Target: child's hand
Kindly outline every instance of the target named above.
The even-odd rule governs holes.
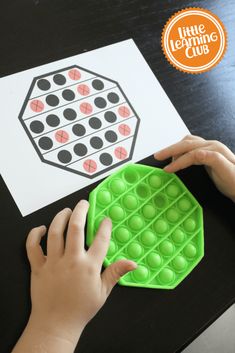
[[[188,135],[179,142],[168,147],[154,154],[155,159],[160,160],[164,160],[172,157],[172,162],[163,169],[168,172],[176,172],[192,165],[205,165],[207,171],[209,175],[214,182],[217,188],[225,195],[234,201],[235,201],[235,155],[223,144],[217,141],[208,141],[198,136]]]
[[[89,203],[83,199],[77,205],[73,212],[69,209],[65,209],[57,214],[53,220],[48,231],[47,248],[47,257],[43,253],[40,244],[41,238],[47,232],[44,226],[32,229],[28,237],[26,246],[29,260],[31,265],[31,288],[32,310],[27,330],[31,332],[31,337],[39,334],[42,338],[42,342],[49,334],[49,340],[54,337],[60,341],[58,346],[62,347],[61,342],[69,342],[70,350],[65,347],[63,349],[53,346],[51,351],[47,348],[46,352],[68,352],[73,351],[84,327],[104,304],[112,289],[122,275],[136,268],[136,264],[128,260],[121,260],[111,265],[101,274],[102,264],[109,246],[112,225],[110,220],[106,218],[101,224],[92,245],[87,252],[84,248],[84,230]],[[66,241],[64,241],[64,233],[68,223],[68,227]],[[27,345],[24,352],[32,352]],[[20,349],[13,352],[21,352]]]

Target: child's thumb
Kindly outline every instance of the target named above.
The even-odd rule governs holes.
[[[102,281],[104,286],[106,290],[107,295],[109,295],[111,291],[114,286],[119,280],[120,278],[128,272],[133,270],[137,268],[137,264],[135,262],[128,260],[120,260],[108,266],[102,274]]]

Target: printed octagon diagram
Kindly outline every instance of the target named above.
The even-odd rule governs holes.
[[[20,121],[42,162],[89,178],[93,178],[113,168],[126,162],[132,158],[140,120],[118,82],[112,80],[76,65],[42,75],[34,78],[30,87],[19,116]]]

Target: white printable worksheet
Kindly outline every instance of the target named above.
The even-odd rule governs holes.
[[[1,120],[2,132],[0,142],[0,150],[1,173],[23,217],[114,172],[125,163],[136,162],[177,141],[190,133],[132,39],[125,41],[17,73],[0,79],[1,103]]]

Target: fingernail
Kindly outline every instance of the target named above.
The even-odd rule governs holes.
[[[80,203],[85,203],[89,205],[89,202],[87,200],[83,199],[78,202]]]
[[[46,229],[48,228],[44,225],[39,226],[37,227],[40,228],[44,231],[48,230]]]
[[[169,165],[166,166],[162,169],[167,172],[168,172],[170,168]]]
[[[107,222],[108,223],[109,223],[112,228],[112,220],[110,218],[106,217],[105,219]]]
[[[132,269],[133,270],[137,268],[138,266],[136,262],[132,261],[130,261],[130,266]],[[134,268],[133,269],[133,267],[134,267]]]
[[[71,213],[72,210],[68,207],[67,207],[62,210],[67,212],[70,211]]]

